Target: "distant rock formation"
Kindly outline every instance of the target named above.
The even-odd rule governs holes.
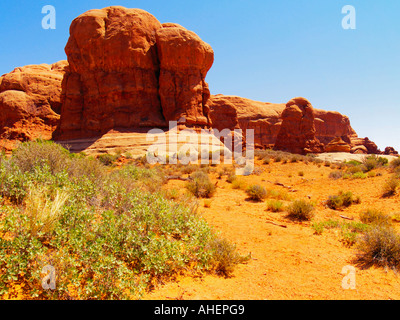
[[[316,153],[324,152],[324,145],[316,138],[315,133],[316,133],[314,121],[314,110],[310,102],[306,99],[301,97],[297,97],[288,102],[282,114],[282,124],[275,143],[274,150],[281,150],[299,154]]]
[[[50,65],[46,64],[36,65],[31,65],[17,68],[11,72],[0,77],[0,133],[2,140],[10,142],[5,146],[7,150],[13,145],[12,141],[25,141],[39,138],[50,139],[52,134],[58,123],[61,106],[61,83],[68,66],[67,61],[61,61]]]
[[[347,143],[344,141],[343,141],[341,137],[337,137],[334,139],[329,143],[325,146],[325,152],[331,153],[332,152],[344,152],[349,153],[351,150],[351,146]]]
[[[396,156],[399,155],[398,151],[397,151],[392,147],[386,147],[383,153],[385,155],[392,155]]]

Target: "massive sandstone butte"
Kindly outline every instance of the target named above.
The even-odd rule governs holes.
[[[54,135],[55,140],[62,140],[102,135],[112,129],[126,128],[155,127],[163,128],[168,126],[169,121],[185,120],[189,126],[196,125],[203,126],[208,124],[208,116],[204,106],[209,96],[208,86],[205,82],[205,77],[213,62],[214,56],[211,47],[202,41],[198,36],[178,25],[172,24],[162,24],[148,12],[138,9],[128,9],[121,7],[109,7],[99,10],[91,10],[81,15],[72,22],[70,29],[70,37],[65,49],[71,69],[63,81],[63,96],[60,125]]]
[[[61,61],[50,65],[46,64],[36,65],[31,65],[17,68],[11,72],[0,77],[0,134],[2,139],[8,142],[5,149],[10,149],[14,141],[25,141],[39,138],[50,139],[52,134],[58,123],[61,106],[61,83],[64,75],[68,67],[67,61]]]

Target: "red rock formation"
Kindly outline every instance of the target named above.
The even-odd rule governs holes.
[[[166,122],[163,116],[158,91],[158,78],[159,70],[155,32],[162,27],[161,23],[153,16],[145,11],[138,9],[128,9],[121,7],[109,7],[101,10],[91,10],[81,15],[72,22],[70,29],[70,37],[65,49],[70,65],[70,71],[66,76],[63,83],[63,100],[60,124],[54,136],[57,139],[69,139],[96,136],[104,133],[114,128],[165,126]]]
[[[282,114],[282,122],[280,130],[275,143],[274,149],[300,154],[315,153],[323,152],[323,146],[315,136],[314,114],[314,110],[311,104],[307,99],[300,97],[290,100],[286,105],[286,107]]]
[[[338,112],[321,110],[322,109],[314,109],[315,119],[316,138],[321,142],[326,145],[330,143],[335,137],[339,137],[345,142],[351,144],[351,137],[356,137],[357,135],[351,126],[349,118],[347,116],[343,115]]]
[[[210,95],[208,85],[205,81],[206,75],[213,63],[214,59],[214,53],[210,45],[204,42],[194,33],[176,24],[167,23],[163,24],[163,28],[159,29],[156,34],[156,41],[160,63],[159,92],[164,116],[167,121],[177,121],[184,117],[186,125],[209,125],[208,110],[204,107]]]
[[[213,52],[210,46],[204,42],[195,34],[176,24],[161,24],[154,16],[140,9],[128,9],[121,7],[108,7],[101,10],[91,10],[81,15],[72,22],[69,40],[65,49],[70,65],[70,71],[66,76],[63,83],[63,99],[60,125],[54,135],[55,140],[60,140],[98,136],[112,129],[151,127],[168,127],[168,121],[185,119],[186,124],[203,126],[209,123],[208,112],[204,105],[210,95],[205,77],[213,62]]]
[[[61,103],[61,84],[63,77],[68,65],[66,61],[61,61],[51,65],[44,64],[38,65],[33,65],[17,68],[10,73],[3,75],[0,79],[0,134],[2,139],[24,141],[41,137],[45,139],[49,139],[59,120],[59,115]]]
[[[397,156],[399,154],[398,151],[397,151],[392,147],[386,147],[383,153],[385,155],[393,155]]]
[[[330,142],[330,143],[325,146],[325,152],[329,152],[327,153],[334,152],[343,152],[350,153],[351,147],[349,144],[344,141],[343,141],[341,137],[337,137]]]
[[[255,143],[257,147],[264,148],[273,146],[280,129],[281,121],[281,114],[285,108],[285,104],[278,104],[259,102],[235,96],[214,95],[216,96],[211,96],[207,104],[210,110],[210,116],[213,127],[219,130],[228,129],[232,130],[237,129],[245,130],[250,129],[254,130]]]
[[[363,146],[367,149],[368,154],[380,154],[381,152],[378,148],[376,144],[367,137],[365,138],[360,138],[356,135],[352,137],[351,138],[351,143],[352,147]]]

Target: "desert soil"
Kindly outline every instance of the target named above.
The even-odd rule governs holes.
[[[257,203],[248,201],[245,191],[232,189],[232,185],[226,182],[224,177],[219,181],[215,174],[213,179],[218,182],[218,188],[209,208],[204,207],[205,200],[201,200],[200,212],[209,224],[224,237],[235,243],[239,252],[244,255],[251,253],[251,259],[245,264],[241,264],[236,267],[232,277],[228,278],[210,274],[199,278],[187,276],[178,276],[176,280],[161,285],[145,296],[145,300],[159,299],[252,300],[338,299],[400,299],[400,277],[394,271],[376,267],[363,269],[355,264],[356,246],[348,247],[341,242],[340,230],[336,229],[326,230],[320,235],[316,235],[311,227],[312,222],[294,222],[286,218],[284,212],[274,213],[268,211],[266,202]],[[257,167],[262,168],[263,173],[240,178],[248,184],[259,184],[269,189],[289,191],[284,187],[275,185],[275,181],[290,187],[293,192],[288,192],[292,199],[308,199],[316,204],[314,221],[322,221],[330,219],[343,220],[342,216],[358,219],[359,213],[368,208],[377,208],[392,214],[400,212],[400,196],[387,199],[381,198],[383,184],[390,174],[386,169],[378,169],[375,177],[364,179],[344,179],[334,180],[329,178],[329,173],[335,169],[321,165],[300,163],[276,163],[272,161],[268,166],[256,161]],[[354,205],[342,211],[335,211],[326,207],[324,203],[330,195],[337,194],[340,190],[350,191],[356,196],[361,196],[361,204]],[[346,274],[341,271],[346,266],[356,267],[356,289],[346,289],[342,288],[342,281]],[[185,182],[172,180],[165,188],[175,188],[184,192]],[[303,176],[298,175],[300,171],[304,172]]]

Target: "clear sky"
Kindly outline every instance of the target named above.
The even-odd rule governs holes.
[[[307,97],[316,108],[338,111],[349,116],[352,125],[360,137],[367,137],[376,142],[382,150],[387,146],[393,146],[400,151],[400,0],[261,0],[204,0],[200,1],[164,0],[75,1],[61,0],[15,0],[0,2],[0,75],[11,71],[16,67],[29,64],[52,63],[66,58],[64,48],[69,36],[69,25],[74,18],[87,10],[114,5],[143,9],[151,13],[161,22],[176,22],[197,33],[201,38],[212,46],[215,52],[215,62],[206,79],[213,94],[236,95],[259,101],[283,103],[297,96]],[[42,29],[42,8],[46,4],[56,8],[56,30],[46,30]],[[346,30],[342,28],[342,7],[350,4],[356,9],[356,30]]]

